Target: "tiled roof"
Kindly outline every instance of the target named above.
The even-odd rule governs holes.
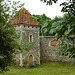
[[[12,25],[19,24],[34,25],[37,25],[38,21],[36,20],[29,20],[29,17],[33,16],[24,8],[21,8],[18,12],[14,17],[11,21],[10,19]]]

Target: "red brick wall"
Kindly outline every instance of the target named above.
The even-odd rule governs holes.
[[[60,42],[58,41],[51,41],[51,46],[57,46],[55,45],[60,44]]]

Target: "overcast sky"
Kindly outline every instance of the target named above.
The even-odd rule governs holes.
[[[24,7],[33,15],[34,14],[39,15],[43,14],[47,14],[45,15],[51,18],[55,17],[56,16],[62,16],[63,14],[61,11],[62,6],[61,8],[60,6],[60,2],[61,3],[66,0],[58,0],[58,2],[57,3],[52,5],[53,6],[48,6],[44,3],[39,0],[20,0],[21,3],[25,3]],[[15,0],[17,1],[19,0]]]

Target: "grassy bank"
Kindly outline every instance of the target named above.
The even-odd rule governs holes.
[[[0,75],[75,75],[75,65],[71,66],[71,65],[67,63],[53,62],[49,62],[51,63],[46,63],[41,65],[41,66],[29,68],[26,68],[22,67],[24,68],[13,66],[8,68],[11,70],[6,72],[5,73],[1,74]]]

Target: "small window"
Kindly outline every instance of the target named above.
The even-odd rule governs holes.
[[[33,42],[33,35],[29,35],[29,42]]]

